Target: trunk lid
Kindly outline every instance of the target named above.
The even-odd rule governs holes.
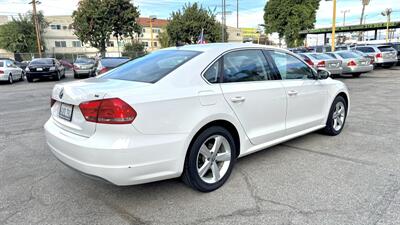
[[[51,109],[51,113],[56,125],[65,130],[84,137],[89,137],[95,133],[96,129],[96,123],[86,121],[78,105],[83,102],[103,99],[108,94],[124,90],[128,90],[133,91],[133,90],[151,85],[152,84],[138,82],[126,81],[111,79],[104,79],[92,78],[90,79],[55,85],[52,94],[52,98],[56,101]],[[72,110],[70,120],[60,116],[60,110],[65,109],[66,107]]]
[[[326,68],[329,69],[336,69],[340,68],[342,63],[341,64],[341,60],[333,59],[330,59],[326,60]]]

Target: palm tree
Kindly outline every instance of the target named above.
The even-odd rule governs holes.
[[[365,10],[365,6],[369,4],[370,2],[370,0],[361,0],[362,2],[362,13],[360,19],[360,25],[364,24],[363,23],[364,14]],[[363,32],[359,32],[359,35],[358,40],[360,41],[362,40]]]

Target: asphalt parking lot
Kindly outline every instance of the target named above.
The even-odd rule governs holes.
[[[340,78],[350,87],[352,106],[344,131],[339,136],[329,137],[314,133],[296,139],[240,159],[227,183],[219,190],[206,194],[194,191],[176,179],[129,187],[119,187],[86,178],[66,167],[54,158],[45,144],[43,125],[49,116],[49,95],[55,81],[32,82],[18,82],[13,85],[0,84],[0,224],[119,224],[316,224],[363,224],[378,224],[383,225],[400,224],[400,66],[390,69],[378,69],[359,78]],[[72,81],[72,75],[67,73],[67,78],[59,82]]]

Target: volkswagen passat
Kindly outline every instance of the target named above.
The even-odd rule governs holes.
[[[69,83],[58,84],[54,87],[51,98],[51,117],[45,125],[47,142],[51,150],[60,161],[84,174],[104,179],[117,185],[132,185],[177,177],[181,177],[189,186],[204,192],[215,190],[224,184],[231,172],[237,158],[305,134],[322,129],[327,135],[337,135],[342,131],[349,109],[349,94],[345,85],[341,82],[329,78],[329,72],[323,69],[317,71],[291,52],[277,48],[248,44],[205,44],[164,49],[127,63],[98,77]]]

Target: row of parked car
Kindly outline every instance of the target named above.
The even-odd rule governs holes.
[[[124,57],[105,57],[97,60],[85,57],[81,57],[76,59],[73,63],[63,60],[58,60],[54,58],[36,58],[29,62],[21,63],[9,58],[0,58],[0,81],[5,81],[11,84],[17,81],[23,81],[25,76],[28,82],[33,82],[38,79],[47,79],[60,80],[65,77],[66,70],[71,69],[74,74],[74,78],[92,77],[101,74],[122,64],[130,60],[130,58]]]
[[[395,49],[393,45],[374,45],[352,46],[338,46],[335,52],[326,52],[322,53],[318,52],[314,48],[306,49],[307,48],[289,49],[293,52],[297,53],[307,63],[317,69],[320,68],[324,68],[331,72],[333,77],[342,75],[343,74],[348,74],[358,78],[363,73],[371,72],[375,67],[382,67],[389,68],[399,63],[400,57],[400,52]]]

